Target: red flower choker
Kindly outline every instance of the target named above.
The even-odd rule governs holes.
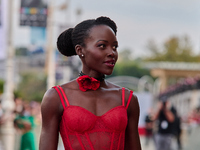
[[[104,79],[104,75],[102,79],[101,77],[101,80],[99,80],[84,74],[84,73],[81,72],[79,75],[79,76],[76,80],[79,85],[79,88],[80,90],[86,92],[84,91],[91,90],[96,90],[98,89],[100,85],[100,81],[103,81]]]

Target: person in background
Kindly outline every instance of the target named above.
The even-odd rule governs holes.
[[[151,113],[151,111],[149,112],[148,113],[145,118],[145,145],[148,146],[149,145],[149,141],[153,139],[153,125],[154,127],[153,117]]]
[[[109,75],[112,73],[118,58],[118,50],[117,52],[118,43],[116,35],[117,31],[117,27],[114,21],[107,17],[98,17],[100,18],[85,20],[80,23],[73,28],[70,28],[61,33],[58,38],[57,45],[59,51],[65,56],[69,57],[73,55],[78,55],[82,63],[82,70],[77,78],[61,85],[55,86],[47,91],[44,96],[41,107],[42,117],[42,128],[39,147],[40,150],[55,150],[57,149],[59,133],[60,132],[66,150],[118,150],[141,150],[140,141],[138,131],[139,109],[138,99],[133,93],[132,91],[114,84],[105,79],[105,75]]]
[[[174,117],[174,121],[172,125],[172,132],[176,140],[177,144],[178,150],[181,150],[182,149],[181,136],[181,119],[177,112],[176,108],[173,106],[171,108],[171,112],[173,113]]]
[[[23,108],[21,112],[17,114],[16,113],[16,117],[14,121],[14,125],[18,132],[19,131],[22,135],[21,137],[20,150],[37,150],[35,138],[35,134],[33,130],[35,126],[35,122],[34,117],[31,113],[31,108],[29,104],[29,103],[24,102],[23,104]]]
[[[173,140],[172,126],[175,117],[174,116],[170,109],[170,105],[169,101],[165,101],[163,102],[159,102],[159,106],[157,112],[155,114],[154,119],[157,123],[158,125],[158,129],[156,134],[155,135],[155,144],[156,150],[171,150],[172,148],[172,138]]]

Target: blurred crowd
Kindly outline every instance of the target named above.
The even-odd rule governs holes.
[[[192,129],[193,128],[197,126],[200,126],[200,106],[199,106],[194,109],[189,113],[187,118],[183,119],[184,122],[188,124],[188,130],[187,130],[189,134],[191,133]]]
[[[178,112],[175,106],[174,106],[169,102],[171,101],[159,101],[156,109],[152,110],[149,111],[145,118],[145,145],[146,149],[148,147],[150,142],[153,143],[155,150],[179,150],[183,149],[184,142],[184,138],[183,136],[191,134],[192,130],[196,127],[200,126],[200,108],[199,106],[197,107],[188,114],[188,116],[181,116]]]
[[[0,128],[2,128],[4,124],[8,119],[12,119],[13,121],[13,127],[15,130],[15,146],[14,144],[15,150],[37,150],[37,141],[35,129],[41,122],[41,113],[40,109],[41,105],[39,102],[34,101],[28,102],[30,101],[25,101],[20,98],[16,98],[15,101],[15,107],[12,114],[8,115],[5,115],[4,111],[1,106],[1,103],[0,106]],[[3,150],[3,144],[0,138],[0,150]]]

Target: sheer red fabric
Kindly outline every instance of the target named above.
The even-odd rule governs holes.
[[[66,150],[124,150],[125,135],[125,131],[127,124],[128,120],[127,115],[127,109],[131,99],[133,91],[130,91],[130,94],[127,105],[125,107],[124,88],[122,88],[122,105],[113,108],[101,116],[97,116],[92,113],[84,108],[77,106],[70,105],[65,94],[63,90],[59,85],[54,87],[58,93],[62,103],[64,110],[61,121],[60,126],[60,133]],[[66,101],[67,107],[65,104]]]

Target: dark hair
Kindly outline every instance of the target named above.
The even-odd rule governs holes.
[[[91,28],[98,25],[105,25],[109,26],[114,32],[116,36],[117,31],[117,27],[114,21],[107,17],[98,17],[100,18],[94,19],[86,20],[78,24],[73,28],[70,28],[66,30],[60,34],[57,40],[57,47],[61,54],[68,56],[77,55],[75,50],[75,46],[78,44],[82,46],[86,46],[84,42],[86,38],[88,38],[90,31]]]

